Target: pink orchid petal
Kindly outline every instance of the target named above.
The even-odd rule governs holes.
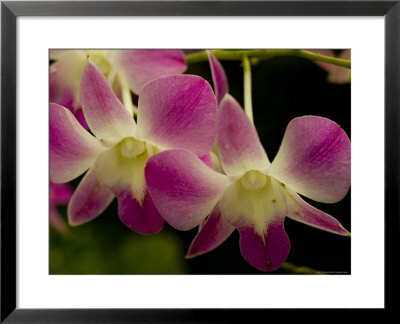
[[[215,125],[217,106],[215,97],[210,85],[201,77],[188,75],[179,75],[160,78],[146,84],[143,88],[139,97],[138,128],[138,133],[141,138],[164,148],[187,149],[200,156],[209,152],[215,139]]]
[[[49,98],[50,102],[56,103],[64,107],[69,109],[73,113],[75,117],[84,128],[88,130],[89,128],[84,117],[82,109],[78,106],[76,98],[75,99],[76,94],[72,91],[66,88],[59,84],[61,83],[58,79],[63,77],[58,75],[60,74],[56,69],[53,64],[50,68],[50,74],[49,81],[50,85],[49,94]]]
[[[81,108],[79,108],[74,112],[75,117],[82,126],[84,129],[89,130],[89,127],[84,116],[83,111]]]
[[[66,223],[53,204],[50,204],[49,207],[49,217],[50,225],[53,229],[57,231],[61,234],[64,234],[68,232],[68,228]]]
[[[92,220],[101,214],[106,209],[113,199],[115,197],[110,190],[100,184],[93,169],[90,169],[81,181],[74,193],[68,206],[68,211],[69,223],[74,226],[82,224]]]
[[[333,203],[339,201],[347,194],[350,186],[351,156],[350,141],[346,133],[342,130],[338,124],[326,118],[314,116],[304,116],[292,120],[287,127],[281,146],[268,172],[269,174],[295,191],[318,202]]]
[[[327,63],[318,61],[314,62],[323,69],[328,72],[328,76],[327,80],[332,83],[339,84],[344,84],[349,82],[350,78],[351,70],[349,69],[332,64]],[[331,50],[325,49],[321,49],[319,50],[309,50],[309,51],[328,56],[332,57],[336,57],[335,53]],[[350,60],[350,50],[344,50],[339,54],[338,58],[343,59]]]
[[[338,57],[342,59],[349,60],[351,59],[351,51],[350,49],[346,49],[344,50],[340,53]]]
[[[72,101],[70,105],[74,109],[80,106],[79,99],[79,88],[82,72],[85,65],[87,54],[85,50],[59,50],[57,56],[57,61],[51,65],[52,71],[56,71],[53,77],[56,81],[57,90],[60,96],[55,102],[62,104],[67,104],[65,100],[69,97]]]
[[[227,175],[241,175],[249,170],[265,170],[270,164],[268,158],[258,136],[256,129],[234,98],[227,94],[221,102],[217,122],[217,139],[222,165],[224,170]]]
[[[49,184],[50,200],[50,201],[56,205],[60,205],[67,204],[69,201],[73,193],[73,188],[68,184],[58,184],[50,182]]]
[[[119,100],[114,93],[112,89],[103,75],[93,63],[88,62],[86,65],[82,74],[80,89],[81,102],[86,121],[92,131],[98,139],[121,139],[128,136],[133,136],[135,132],[135,123],[132,117]]]
[[[213,169],[213,163],[212,158],[210,153],[204,155],[199,157],[200,159],[201,160],[208,166],[212,169]]]
[[[133,199],[132,195],[130,191],[124,191],[118,198],[118,208],[119,216],[122,222],[132,230],[139,233],[146,234],[156,233],[160,231],[163,227],[164,221],[154,204],[149,194],[147,192],[144,198],[142,205],[139,204],[137,200]]]
[[[187,257],[192,257],[200,255],[210,251],[214,249],[224,242],[231,234],[234,231],[235,227],[231,225],[228,221],[221,217],[221,212],[218,206],[216,206],[211,214],[205,221],[201,226],[198,233],[192,242],[189,248],[188,252]]]
[[[239,229],[240,233],[240,248],[242,255],[246,261],[256,268],[263,271],[273,271],[279,268],[285,260],[286,260],[290,250],[290,241],[285,231],[283,222],[283,218],[268,225],[268,230],[264,237],[262,237],[254,232],[253,228],[245,227]]]
[[[143,86],[148,82],[157,78],[170,75],[180,74],[186,70],[186,65],[184,55],[181,50],[121,50],[117,52],[115,58],[118,68],[118,72],[122,80],[128,84],[131,89],[135,94],[139,94]]]
[[[298,195],[295,192],[291,191],[286,197],[286,199],[288,206],[288,217],[292,219],[313,227],[333,233],[346,236],[350,236],[350,233],[341,225],[339,221],[330,215],[325,213],[318,209],[310,205],[306,202]]]
[[[329,73],[333,73],[337,70],[338,66],[331,64],[319,61],[314,61],[317,65]],[[309,51],[326,56],[333,57],[335,57],[336,56],[334,52],[332,50],[328,49],[312,49],[314,50],[309,50]]]
[[[227,92],[228,94],[228,83],[226,74],[221,64],[212,53],[211,51],[207,51],[210,64],[215,94],[217,98],[217,100],[218,106]]]
[[[50,181],[57,183],[65,183],[75,178],[92,166],[98,154],[104,149],[102,144],[82,127],[69,110],[59,105],[52,103],[50,106],[49,135],[50,133]]]
[[[52,102],[57,103],[69,109],[74,110],[74,106],[76,99],[76,91],[67,86],[62,85],[62,78],[60,75],[60,71],[57,70],[57,64],[50,65],[49,84],[49,101]]]
[[[228,178],[214,171],[199,159],[196,155],[189,151],[179,150],[167,150],[151,157],[147,163],[145,170],[145,174],[148,190],[157,208],[163,217],[170,225],[179,230],[188,230],[200,224],[213,209],[224,189],[229,183]]]
[[[332,71],[328,77],[328,81],[329,81],[336,84],[345,84],[349,82],[350,82],[351,76],[351,70],[343,67],[336,66],[336,70]],[[350,50],[345,50],[340,53],[339,58],[343,59],[350,60],[351,53]]]

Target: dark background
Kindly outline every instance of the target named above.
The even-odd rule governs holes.
[[[117,203],[115,199],[104,213],[94,220],[81,226],[70,228],[67,234],[62,235],[50,228],[50,274],[290,274],[289,270],[281,269],[271,273],[264,273],[252,267],[242,258],[239,248],[239,235],[237,230],[220,246],[207,254],[190,259],[183,258],[198,229],[185,232],[178,232],[166,224],[160,233],[153,235],[143,235],[132,232],[120,222],[117,213]],[[351,105],[350,84],[340,85],[327,83],[327,73],[313,62],[305,59],[293,57],[278,57],[263,61],[252,67],[254,123],[271,162],[279,149],[287,125],[291,119],[305,115],[316,115],[329,118],[339,124],[351,138],[350,129]],[[285,227],[291,242],[291,251],[286,261],[299,266],[306,266],[321,272],[351,274],[351,239],[313,228],[286,218]],[[306,200],[311,204],[338,219],[347,230],[351,231],[350,191],[343,200],[335,204],[324,204]],[[243,105],[243,72],[240,61],[221,61],[229,79],[230,93]],[[212,83],[209,65],[205,62],[190,65],[185,73],[201,75]],[[60,206],[59,210],[66,220],[66,208]],[[79,183],[80,177],[71,183],[75,186]]]

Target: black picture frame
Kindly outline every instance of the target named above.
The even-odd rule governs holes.
[[[229,323],[238,322],[243,323],[259,319],[271,319],[269,312],[279,312],[283,310],[253,309],[212,309],[68,309],[16,309],[16,214],[17,210],[16,201],[16,138],[17,134],[16,123],[16,40],[17,35],[16,20],[18,16],[380,16],[385,18],[385,307],[380,312],[396,311],[399,300],[395,298],[399,282],[396,264],[398,254],[400,226],[399,209],[399,202],[400,108],[400,0],[393,1],[134,1],[70,2],[48,1],[37,2],[33,1],[5,1],[1,3],[1,316],[0,321],[6,323],[132,323],[147,323],[151,322],[172,323]]]

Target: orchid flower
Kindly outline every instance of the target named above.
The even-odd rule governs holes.
[[[85,117],[93,136],[80,125],[69,110],[57,104],[50,104],[50,180],[59,183],[68,182],[88,170],[73,195],[68,207],[69,222],[73,225],[82,224],[98,216],[109,204],[114,197],[118,198],[119,215],[122,222],[135,231],[142,233],[158,232],[162,227],[163,221],[146,189],[144,170],[148,158],[157,153],[166,149],[185,149],[206,160],[215,138],[216,100],[210,85],[201,77],[190,75],[178,75],[162,77],[149,82],[142,87],[139,97],[137,123],[118,99],[102,73],[94,64],[89,62],[83,70],[80,88],[81,103]]]
[[[203,223],[198,236],[197,245],[207,251],[218,243],[228,230],[227,223],[240,231],[240,249],[244,259],[257,269],[264,271],[275,271],[287,258],[290,248],[290,242],[284,228],[284,220],[286,216],[292,219],[329,232],[346,236],[350,234],[335,218],[313,207],[303,200],[299,194],[319,202],[330,203],[338,202],[347,194],[350,184],[350,140],[344,131],[335,123],[327,118],[312,116],[306,116],[293,119],[288,125],[280,148],[275,158],[271,164],[258,137],[256,129],[234,98],[227,94],[220,104],[217,121],[217,137],[222,167],[225,174],[219,173],[206,166],[192,152],[185,150],[171,150],[162,152],[150,158],[145,169],[147,188],[159,212],[170,225],[179,230],[189,230]],[[208,223],[204,223],[205,218],[217,209],[221,209],[221,216]],[[201,249],[194,247],[196,255],[202,253]]]
[[[345,84],[350,82],[351,76],[351,70],[346,68],[331,64],[323,62],[315,61],[315,63],[323,69],[328,72],[327,81],[331,83],[340,84]],[[328,56],[336,57],[335,53],[331,50],[325,49],[320,49],[318,50],[311,50],[309,51],[317,53]],[[351,56],[351,50],[343,50],[337,57],[341,59],[345,59],[349,60]]]
[[[59,233],[63,234],[67,232],[68,228],[64,220],[63,220],[56,207],[60,205],[67,205],[73,193],[73,190],[71,186],[67,184],[57,184],[50,182],[49,187],[49,209],[50,223],[51,227],[58,231]]]
[[[75,96],[75,92],[68,89],[68,87],[65,87],[63,83],[68,79],[64,78],[59,78],[60,74],[54,66],[50,66],[49,81],[49,96],[50,102],[55,102],[70,110],[82,126],[87,130],[88,126],[84,117],[81,107],[76,104]]]
[[[189,248],[187,256],[189,258],[202,254],[212,250],[221,244],[231,235],[235,228],[232,224],[225,219],[221,217],[221,211],[218,204],[217,204],[210,214],[203,222],[199,224],[198,233],[193,240]],[[228,93],[229,89],[228,80],[225,71],[220,63],[211,51],[207,51],[211,72],[213,82],[214,90],[218,105],[220,104],[224,96]],[[224,174],[219,155],[219,149],[217,144],[215,141],[211,152],[212,164],[209,166],[218,172]]]
[[[51,65],[50,84],[51,84],[50,101],[72,109],[73,113],[80,110],[79,94],[80,80],[88,56],[92,61],[107,78],[110,85],[112,86],[117,83],[116,87],[122,91],[121,97],[130,97],[130,90],[137,95],[146,82],[160,77],[182,73],[186,70],[186,66],[183,52],[179,50],[50,50],[50,58],[57,61]],[[130,109],[129,103],[126,108]]]

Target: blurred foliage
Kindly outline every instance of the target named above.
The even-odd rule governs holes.
[[[121,223],[116,215],[117,205],[115,201],[99,218],[87,224],[72,228],[65,235],[61,235],[51,229],[50,236],[50,274],[57,274],[166,274],[187,273],[188,269],[182,257],[184,252],[183,245],[179,238],[173,231],[166,229],[159,234],[143,235],[132,232]],[[66,219],[66,209],[59,209]]]
[[[132,232],[119,221],[116,200],[96,219],[82,226],[71,228],[68,234],[63,236],[50,229],[50,274],[255,274],[265,275],[251,266],[242,258],[239,248],[239,235],[236,231],[220,246],[207,254],[190,259],[183,258],[198,229],[184,232],[177,232],[166,224],[160,233],[153,235],[143,235]],[[277,153],[287,125],[291,119],[305,115],[315,115],[327,117],[338,123],[350,137],[351,113],[350,84],[342,85],[331,84],[326,81],[327,73],[312,62],[302,58],[284,57],[277,57],[269,60],[261,61],[252,67],[254,123],[271,162]],[[287,262],[324,272],[351,273],[351,239],[319,230],[286,218],[285,227],[291,242],[291,249]],[[243,105],[243,72],[240,62],[222,61],[229,80],[230,93]],[[334,216],[350,231],[350,192],[341,202],[334,204],[323,204],[307,200],[314,206]],[[208,63],[191,64],[186,73],[201,75],[212,83]],[[288,266],[266,275],[294,273]],[[59,210],[66,217],[65,207]],[[72,182],[76,186],[79,180]]]

